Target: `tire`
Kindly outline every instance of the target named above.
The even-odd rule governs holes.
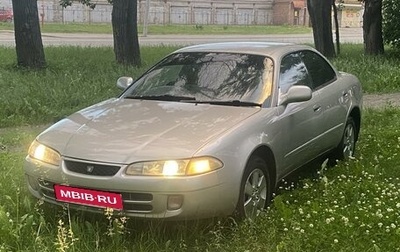
[[[330,158],[330,161],[334,164],[335,164],[337,160],[342,161],[346,161],[353,157],[355,152],[355,148],[357,137],[357,132],[356,128],[355,123],[352,117],[349,117],[346,122],[345,128],[342,137],[341,141],[334,151],[333,152]]]
[[[271,182],[266,163],[263,159],[257,156],[251,157],[246,166],[241,182],[239,199],[236,208],[236,216],[239,220],[248,219],[254,220],[260,213],[270,203],[272,194],[271,189]]]

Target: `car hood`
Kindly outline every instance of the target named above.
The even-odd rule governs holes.
[[[260,108],[250,107],[238,107],[159,101],[144,101],[124,99],[111,99],[84,109],[58,122],[39,135],[38,141],[58,151],[64,156],[87,160],[127,164],[138,161],[161,159],[184,158],[192,157],[198,149],[260,110]]]

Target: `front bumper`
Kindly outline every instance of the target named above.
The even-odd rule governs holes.
[[[224,168],[207,174],[187,177],[162,177],[140,176],[129,176],[124,174],[125,166],[121,166],[115,175],[89,175],[68,169],[63,161],[61,167],[52,166],[27,157],[25,161],[25,172],[29,190],[34,196],[47,202],[59,205],[68,204],[56,200],[53,186],[59,184],[82,188],[112,192],[121,194],[123,202],[123,209],[115,212],[125,216],[144,218],[162,218],[174,220],[187,219],[198,219],[219,216],[226,216],[232,214],[236,206],[237,198],[233,192],[234,188],[227,183],[222,183],[220,179],[224,172]],[[68,203],[70,207],[88,211],[104,213],[104,208],[80,205]]]

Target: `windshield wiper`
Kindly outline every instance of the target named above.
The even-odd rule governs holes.
[[[193,97],[184,96],[166,95],[140,95],[138,96],[127,96],[123,98],[130,99],[149,100],[172,101],[194,101],[197,99]]]
[[[186,102],[198,104],[209,104],[216,105],[231,106],[250,107],[261,107],[262,105],[262,104],[251,102],[237,100],[221,101],[193,101],[189,100],[187,101],[183,101]]]

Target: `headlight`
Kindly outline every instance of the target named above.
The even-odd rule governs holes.
[[[59,165],[61,158],[59,153],[52,149],[40,143],[35,140],[31,145],[28,151],[28,154],[31,158],[36,159],[43,162],[57,166]]]
[[[217,159],[212,157],[199,157],[201,158],[196,158],[184,160],[174,160],[152,161],[135,163],[128,166],[125,174],[129,175],[170,176],[175,176],[196,175],[209,172],[221,168],[223,165],[223,163]]]

